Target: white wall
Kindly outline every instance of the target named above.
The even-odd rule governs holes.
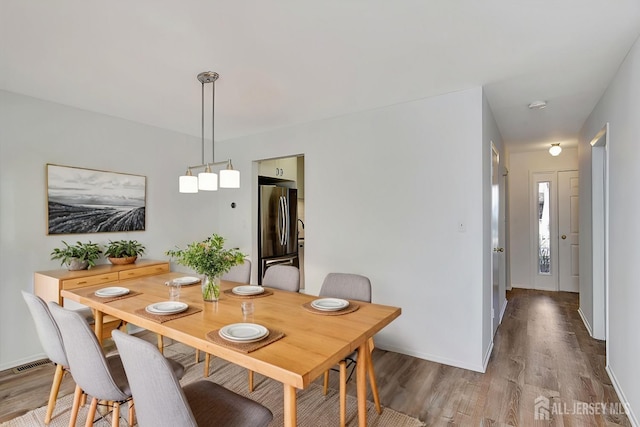
[[[220,158],[230,156],[243,177],[242,189],[222,202],[220,229],[242,247],[256,247],[256,166],[253,162],[260,159],[301,154],[305,155],[305,284],[308,293],[317,294],[326,274],[330,272],[350,272],[364,274],[372,280],[374,302],[402,307],[403,314],[377,337],[377,346],[427,359],[476,370],[483,370],[483,326],[485,281],[483,253],[487,248],[484,239],[483,199],[486,193],[482,125],[482,89],[477,88],[418,101],[306,124],[220,143]],[[466,232],[458,232],[458,221],[465,222]],[[237,203],[237,209],[226,208],[233,200]]]
[[[609,252],[608,330],[607,355],[608,371],[621,398],[630,404],[632,421],[637,425],[640,411],[640,383],[638,373],[638,361],[640,357],[640,341],[638,337],[640,289],[638,282],[640,255],[638,244],[640,237],[640,199],[637,195],[637,188],[640,181],[640,102],[640,40],[636,42],[581,131],[579,150],[580,170],[580,205],[581,251],[580,255],[581,295],[580,305],[587,322],[593,322],[592,306],[594,298],[591,292],[592,281],[583,279],[590,276],[591,259],[584,247],[591,247],[591,214],[591,173],[581,173],[591,169],[591,154],[590,141],[606,123],[610,123],[610,130],[608,152],[609,160]]]
[[[509,178],[510,232],[510,263],[511,287],[535,289],[531,279],[532,251],[530,220],[531,207],[531,185],[530,180],[531,172],[554,172],[572,170],[578,170],[578,152],[576,148],[565,148],[559,156],[555,157],[551,156],[547,150],[539,151],[510,153],[509,166]]]
[[[63,239],[103,241],[125,237],[135,238],[149,247],[148,258],[164,258],[165,249],[204,237],[214,231],[226,236],[228,244],[239,247],[256,259],[257,159],[305,154],[306,280],[308,292],[317,294],[325,275],[330,271],[357,272],[371,277],[375,302],[403,307],[403,314],[377,337],[379,347],[481,372],[488,343],[482,332],[487,323],[485,255],[489,244],[485,239],[487,216],[482,214],[487,195],[487,135],[495,139],[495,130],[483,133],[483,120],[489,117],[483,106],[481,87],[432,98],[308,124],[216,144],[216,159],[231,157],[242,175],[242,188],[210,194],[184,195],[177,193],[177,177],[186,165],[199,160],[199,139],[5,92],[0,92],[1,167],[0,180],[1,245],[0,330],[0,369],[35,359],[41,351],[19,291],[32,289],[33,271],[58,268],[48,255]],[[45,236],[45,163],[51,163],[147,175],[147,231],[138,233],[61,236]],[[458,222],[465,223],[466,232],[458,232]]]
[[[123,238],[135,239],[146,245],[149,259],[166,259],[163,252],[175,245],[202,238],[213,232],[218,221],[217,195],[212,193],[192,195],[178,193],[177,182],[187,164],[199,163],[200,157],[200,139],[143,125],[6,92],[0,90],[0,370],[34,360],[43,355],[30,315],[19,290],[33,291],[33,271],[59,268],[59,263],[50,260],[50,251],[64,240],[70,242],[91,240],[100,243]],[[141,232],[46,236],[46,163],[50,163],[143,175],[147,177],[146,231]]]

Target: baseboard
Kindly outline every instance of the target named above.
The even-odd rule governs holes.
[[[503,318],[504,314],[506,310],[508,302],[509,301],[505,298],[500,312],[499,318],[499,322],[501,325]]]
[[[591,326],[587,320],[584,314],[581,309],[580,307],[578,310],[578,313],[584,324],[591,338],[592,337],[593,339],[593,334]]]
[[[492,340],[484,356],[483,361],[483,373],[486,372],[488,365],[494,346],[493,340]]]
[[[482,373],[485,373],[485,367],[480,364],[473,364],[451,359],[445,358],[435,355],[417,352],[407,349],[385,344],[384,340],[376,338],[376,348],[387,351],[390,351],[411,356],[425,360],[460,368]]]
[[[47,358],[46,354],[40,353],[35,355],[31,355],[27,357],[12,361],[5,364],[0,365],[0,371],[3,371],[27,364],[43,359]]]
[[[640,423],[639,423],[637,418],[625,395],[620,386],[616,376],[611,367],[608,364],[605,369],[611,381],[615,391],[621,403],[625,406],[626,414],[633,427],[640,427]]]

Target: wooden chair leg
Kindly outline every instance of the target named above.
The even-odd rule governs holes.
[[[87,416],[85,427],[92,427],[95,416],[97,406],[98,402],[98,399],[94,397],[91,402]]]
[[[164,345],[163,340],[163,336],[159,334],[157,336],[157,345],[159,350],[162,355],[163,353],[163,349]]]
[[[120,406],[118,402],[113,402],[112,417],[112,427],[117,427],[119,426]]]
[[[323,385],[323,393],[326,397],[328,391],[329,373],[328,369],[324,374]]]
[[[347,379],[346,360],[339,361],[340,377],[340,427],[346,427],[346,385]]]
[[[211,356],[209,353],[205,353],[204,372],[204,378],[208,377],[210,375],[209,372],[210,360]]]
[[[50,423],[53,411],[55,407],[57,397],[64,374],[64,368],[58,364],[55,371],[54,376],[53,382],[51,387],[49,399],[45,418],[44,422],[48,425]]]
[[[254,388],[254,372],[250,370],[248,372],[248,386],[249,392],[253,392]]]
[[[82,396],[85,396],[81,388],[77,385],[76,385],[74,393],[73,403],[69,423],[69,427],[75,427],[76,425],[77,416],[79,411],[80,403]]]
[[[195,351],[195,362],[196,364],[199,363],[200,355],[200,351],[201,350],[197,349]]]
[[[129,410],[128,417],[129,415],[129,426],[132,427],[135,425],[135,415],[134,404],[133,399],[130,399],[128,408]]]
[[[83,392],[82,393],[80,403],[80,407],[84,407],[84,406],[86,403],[87,398],[87,394]]]

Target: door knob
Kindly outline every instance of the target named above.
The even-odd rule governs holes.
[[[496,252],[504,252],[504,248],[500,247],[496,248],[494,248],[493,251]]]
[[[567,236],[563,234],[561,237],[564,241],[567,237]]]

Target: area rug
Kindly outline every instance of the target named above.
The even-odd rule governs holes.
[[[261,403],[270,409],[275,416],[270,426],[283,426],[283,385],[255,373],[254,392],[248,393],[247,370],[217,358],[212,357],[210,370],[211,374],[207,379],[222,385],[227,388]],[[322,393],[322,387],[317,384],[312,384],[305,390],[298,391],[297,400],[298,426],[330,427],[339,425],[339,392],[330,388],[326,397]],[[384,407],[381,415],[377,414],[373,402],[367,401],[367,418],[369,426],[386,427],[420,427],[425,426],[424,422]],[[187,366],[187,371],[180,383],[185,384],[202,379],[203,369],[203,362],[195,364],[194,350],[177,342],[165,347],[164,354],[177,360]],[[0,427],[26,427],[45,426],[43,422],[46,406],[29,412],[22,416],[1,424]],[[68,427],[72,398],[72,394],[58,399],[54,415],[49,427]],[[358,426],[357,411],[357,398],[347,395],[347,426]],[[84,425],[89,405],[85,405],[80,411],[77,421],[77,426]],[[94,426],[110,426],[110,416],[101,419],[97,418]],[[123,427],[127,425],[124,419],[119,424]],[[123,415],[127,411],[123,408]]]

